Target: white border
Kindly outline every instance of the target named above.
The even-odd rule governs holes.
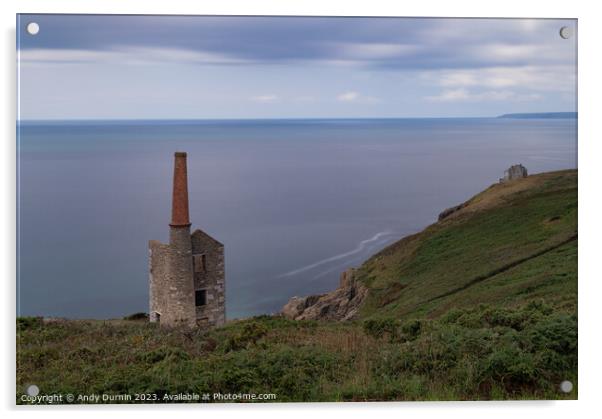
[[[464,0],[445,1],[427,0],[401,2],[342,0],[252,0],[187,1],[181,0],[1,0],[0,5],[2,28],[2,99],[0,113],[3,128],[1,162],[3,204],[1,208],[0,229],[3,238],[0,250],[0,266],[4,267],[3,284],[3,320],[5,337],[2,341],[2,378],[0,382],[1,407],[7,415],[56,417],[75,416],[101,417],[118,412],[144,413],[147,418],[162,417],[167,413],[190,416],[202,415],[236,417],[305,417],[312,415],[346,416],[352,418],[375,414],[399,418],[404,417],[494,418],[528,414],[553,418],[588,416],[601,410],[597,402],[600,374],[599,349],[601,345],[598,307],[602,293],[600,270],[598,261],[601,211],[599,195],[602,183],[599,168],[601,135],[600,76],[602,72],[598,41],[602,40],[600,14],[595,12],[595,1],[555,0],[528,2],[521,0],[506,0],[495,2]],[[471,402],[336,404],[304,404],[201,406],[125,406],[20,408],[14,408],[15,314],[15,96],[15,15],[19,13],[87,13],[170,14],[304,15],[486,17],[542,17],[579,19],[579,206],[579,402]]]

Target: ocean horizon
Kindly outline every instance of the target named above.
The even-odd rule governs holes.
[[[511,118],[515,114],[517,119],[577,119],[577,112],[545,112],[543,113],[530,113],[504,114],[493,116],[424,116],[404,117],[400,116],[394,117],[302,117],[260,118],[256,117],[240,118],[125,118],[78,118],[64,119],[58,118],[40,119],[30,118],[17,120],[17,126],[20,124],[59,124],[98,123],[103,124],[122,123],[143,124],[152,123],[167,124],[187,122],[198,123],[212,123],[231,122],[235,123],[244,122],[264,122],[268,121],[277,122],[287,122],[304,121],[309,123],[314,122],[374,121],[385,121],[422,120],[445,120],[456,119],[471,120]],[[555,114],[564,114],[569,115],[558,118],[548,118],[542,117],[539,115],[553,115]]]

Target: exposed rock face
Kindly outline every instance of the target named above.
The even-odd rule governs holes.
[[[523,178],[527,177],[528,175],[527,169],[521,164],[512,166],[504,172],[504,177],[500,179],[500,183]]]
[[[468,204],[466,203],[462,203],[462,204],[451,207],[446,209],[439,214],[438,219],[440,221],[444,219],[463,208]]]
[[[362,284],[354,278],[354,269],[348,269],[341,274],[339,287],[335,290],[325,294],[302,297],[292,297],[282,310],[282,314],[289,319],[300,320],[351,320],[357,316],[361,304],[367,295],[368,289]]]

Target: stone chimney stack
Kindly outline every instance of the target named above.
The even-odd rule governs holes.
[[[169,230],[169,243],[165,244],[154,240],[149,241],[149,320],[165,326],[176,327],[181,326],[206,328],[223,325],[226,319],[225,300],[224,245],[198,228],[191,234],[191,225],[189,215],[189,208],[187,176],[187,152],[176,152],[174,156],[174,169],[172,199],[172,212]]]
[[[189,213],[188,190],[187,183],[187,154],[184,152],[175,152],[174,172],[173,183],[172,210],[172,219],[170,225],[172,227],[186,227],[190,226]]]
[[[165,305],[161,321],[165,324],[194,326],[196,322],[195,305],[195,297],[193,277],[192,252],[192,245],[190,231],[189,209],[187,179],[187,154],[183,152],[175,152],[172,203],[172,219],[170,225],[170,248],[164,283],[164,301]]]

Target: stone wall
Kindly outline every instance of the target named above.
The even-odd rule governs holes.
[[[154,240],[149,241],[149,242],[149,318],[150,322],[159,322],[163,309],[166,305],[164,287],[162,286],[163,278],[169,276],[168,270],[170,265],[170,246]]]
[[[196,322],[194,299],[194,291],[192,277],[192,255],[190,235],[190,227],[170,227],[170,245],[165,245],[155,241],[149,242],[150,258],[150,271],[149,275],[150,295],[150,311],[149,316],[152,321],[159,321],[161,325],[174,326],[183,326],[194,327]]]
[[[167,302],[169,309],[167,312],[166,324],[178,325],[183,324],[190,326],[195,326],[194,315],[194,291],[192,281],[192,253],[190,237],[190,226],[180,226],[176,227],[170,227],[170,241],[171,253],[170,274],[164,283],[165,291],[168,295]]]
[[[205,327],[220,326],[225,323],[225,291],[224,246],[219,242],[200,230],[196,230],[191,236],[189,226],[171,226],[170,231],[170,244],[163,244],[157,241],[149,241],[149,318],[151,322],[158,322],[163,325],[176,326],[180,325]],[[196,306],[195,295],[196,290],[205,290],[205,305]]]
[[[225,322],[225,281],[224,258],[224,246],[219,242],[200,230],[196,230],[192,235],[192,248],[193,260],[198,261],[193,264],[194,290],[206,290],[206,305],[196,307],[196,318],[199,326],[222,326]]]
[[[528,175],[527,169],[521,164],[511,166],[509,169],[504,171],[504,177],[500,179],[501,183],[510,181],[527,177]]]

